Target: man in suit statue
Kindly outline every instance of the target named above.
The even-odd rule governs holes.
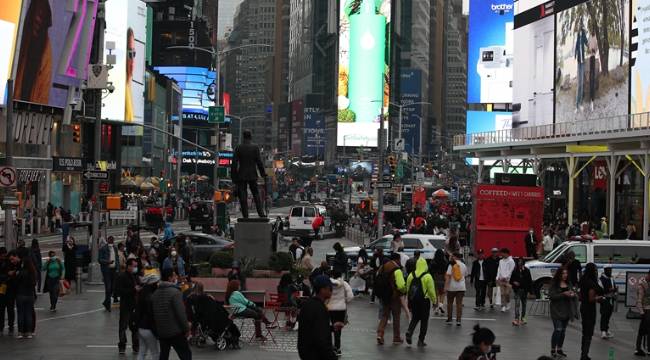
[[[252,135],[250,130],[246,130],[242,132],[243,142],[239,145],[235,149],[231,166],[231,174],[233,182],[236,184],[243,218],[249,218],[248,208],[247,187],[250,188],[259,217],[264,218],[266,217],[261,201],[257,183],[258,175],[258,169],[261,176],[266,180],[266,175],[263,164],[261,160],[260,150],[258,146],[252,143]]]

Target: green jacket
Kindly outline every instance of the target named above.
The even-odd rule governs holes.
[[[255,307],[255,303],[254,303],[249,300],[239,291],[234,291],[230,296],[228,300],[229,305],[233,307],[235,314],[239,314],[245,310],[249,307]]]
[[[47,277],[55,279],[59,279],[62,277],[63,273],[63,266],[60,260],[58,258],[54,260],[48,260],[45,265],[44,268]]]
[[[406,289],[410,290],[411,283],[415,277],[421,277],[422,289],[423,289],[425,298],[428,298],[433,304],[437,303],[437,298],[434,281],[432,277],[428,272],[428,266],[426,260],[422,258],[419,258],[416,263],[416,268],[414,273],[409,274],[406,284]],[[425,272],[426,274],[422,276]]]

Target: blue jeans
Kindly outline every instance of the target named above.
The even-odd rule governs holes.
[[[34,327],[33,323],[35,319],[33,318],[34,308],[34,304],[35,300],[34,296],[28,296],[20,295],[16,297],[16,302],[18,319],[18,333],[31,333]]]
[[[551,340],[552,349],[561,349],[563,345],[565,337],[567,327],[569,320],[561,320],[553,319],[553,324],[554,330],[552,335]]]
[[[576,109],[577,107],[578,109],[581,104],[583,99],[584,89],[584,62],[582,63],[578,63],[577,74],[577,78],[578,84],[577,82],[576,103]]]

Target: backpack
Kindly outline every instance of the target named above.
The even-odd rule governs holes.
[[[384,304],[389,303],[392,297],[393,293],[393,284],[391,281],[391,277],[394,277],[394,272],[398,269],[397,267],[389,271],[379,271],[375,278],[373,290],[373,294]]]
[[[460,265],[456,264],[455,263],[452,267],[452,276],[454,280],[458,282],[462,280],[463,276]]]
[[[419,277],[415,277],[414,273],[413,279],[408,290],[408,299],[409,307],[413,307],[416,305],[424,303],[425,297],[421,279],[429,272],[423,272]]]

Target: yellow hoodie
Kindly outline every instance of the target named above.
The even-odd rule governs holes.
[[[406,287],[407,291],[410,291],[411,282],[413,281],[415,272],[415,277],[420,277],[421,282],[424,293],[425,298],[428,298],[433,304],[437,303],[437,297],[433,278],[428,272],[428,265],[426,260],[421,257],[416,261],[416,268],[414,273],[409,274],[407,281]],[[424,276],[421,275],[426,272]]]

